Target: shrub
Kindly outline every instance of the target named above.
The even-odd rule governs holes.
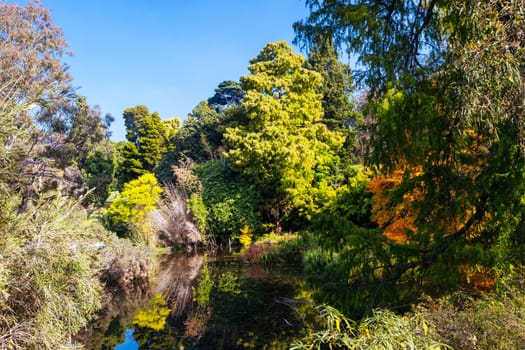
[[[108,239],[106,247],[101,252],[101,265],[99,277],[105,284],[106,289],[111,292],[126,295],[134,295],[134,298],[146,293],[150,286],[150,280],[156,268],[156,261],[150,248],[144,245],[137,245],[127,239],[120,239],[113,237],[112,239]]]
[[[206,231],[207,227],[207,217],[208,213],[201,194],[194,193],[190,197],[188,201],[188,208],[192,215],[194,220],[197,222],[200,231],[203,235]]]
[[[0,254],[3,260],[0,269],[0,349],[57,349],[68,346],[72,336],[91,318],[99,307],[102,288],[97,275],[100,263],[98,246],[108,233],[95,221],[86,219],[85,212],[75,203],[58,196],[54,199],[39,203],[21,215],[17,215],[16,203],[18,198],[3,201],[4,206],[0,216]]]
[[[208,230],[220,240],[224,241],[230,238],[239,238],[239,233],[241,228],[247,225],[256,231],[261,225],[260,219],[256,215],[256,210],[257,192],[253,186],[245,182],[238,175],[227,168],[222,160],[213,160],[194,167],[194,171],[203,185],[202,200],[207,209],[208,214],[207,223]]]
[[[125,183],[121,193],[111,204],[107,211],[105,222],[107,228],[117,233],[121,237],[130,237],[141,240],[148,241],[152,238],[147,235],[151,229],[148,224],[147,214],[155,209],[162,189],[157,185],[157,181],[155,177],[152,173],[147,173],[134,180]]]
[[[290,348],[291,350],[322,349],[326,348],[333,349],[378,350],[403,349],[426,349],[430,350],[451,349],[445,344],[441,343],[435,329],[425,321],[421,314],[417,313],[404,316],[400,316],[388,310],[376,310],[372,316],[364,319],[360,322],[356,323],[346,317],[336,309],[326,305],[321,305],[316,308],[326,325],[324,329],[312,332],[304,339],[293,343]]]
[[[270,264],[285,263],[302,264],[302,255],[305,250],[309,249],[311,242],[311,237],[309,233],[305,232],[303,235],[295,234],[284,234],[280,235],[273,233],[263,235],[248,247],[242,251],[241,258],[244,262]]]
[[[424,306],[427,320],[435,325],[437,331],[444,341],[457,349],[467,350],[486,349],[521,349],[525,343],[525,295],[522,286],[513,286],[505,285],[501,286],[497,294],[484,296],[478,299],[471,298],[462,293],[456,293],[448,297],[433,301],[428,301]]]

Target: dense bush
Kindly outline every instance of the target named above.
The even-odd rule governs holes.
[[[525,273],[520,276],[515,276],[510,285],[506,283],[500,284],[498,292],[494,295],[486,295],[478,299],[472,298],[463,293],[458,292],[448,297],[434,301],[430,301],[425,304],[425,318],[434,325],[441,338],[455,349],[469,350],[484,349],[521,349],[525,343],[525,296],[524,292],[525,282]]]
[[[382,310],[375,311],[373,315],[357,323],[347,318],[336,309],[326,305],[322,305],[316,308],[326,325],[324,329],[312,332],[302,341],[297,341],[291,346],[291,350],[323,349],[327,348],[332,349],[380,350],[401,349],[418,349],[433,350],[450,349],[450,347],[440,342],[439,337],[432,325],[427,324],[421,314],[417,313],[404,316],[400,316],[390,311]]]
[[[301,265],[303,258],[303,254],[307,249],[311,249],[313,244],[312,240],[313,238],[309,232],[304,232],[300,234],[295,233],[291,234],[283,234],[279,235],[274,233],[266,234],[260,237],[248,247],[241,252],[241,260],[248,263],[261,263],[269,265],[274,264],[294,264]]]
[[[208,213],[207,224],[208,229],[219,241],[223,241],[229,238],[237,238],[240,233],[240,229],[247,225],[256,231],[261,227],[261,222],[256,213],[257,193],[253,185],[248,184],[237,174],[233,172],[220,160],[209,161],[201,165],[195,166],[194,170],[203,186],[202,199]]]
[[[17,196],[2,196],[0,205],[3,209],[0,213],[0,272],[0,349],[54,349],[71,348],[72,337],[92,318],[100,307],[104,288],[115,287],[122,291],[148,288],[153,269],[151,252],[146,248],[133,245],[130,241],[118,239],[113,233],[107,231],[93,218],[88,218],[85,210],[78,203],[60,196],[50,197],[31,207],[23,214],[17,214],[17,206],[20,200]]]
[[[337,309],[324,305],[316,307],[325,325],[324,329],[317,329],[304,338],[295,342],[290,348],[297,350],[310,349],[456,349],[466,350],[521,349],[525,343],[525,320],[522,316],[525,312],[525,269],[521,267],[514,273],[500,280],[496,292],[479,296],[470,295],[464,292],[458,292],[436,299],[428,298],[408,312],[401,315],[388,310],[374,310],[372,315],[357,322],[352,321]]]

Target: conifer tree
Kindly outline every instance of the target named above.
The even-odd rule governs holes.
[[[168,133],[165,126],[157,112],[150,114],[147,107],[140,105],[135,107],[126,109],[123,114],[126,128],[126,136],[127,142],[119,147],[121,159],[118,169],[117,174],[120,184],[122,184],[136,178],[141,175],[152,171],[158,164],[163,155],[168,152],[169,146]]]
[[[224,137],[230,150],[225,154],[232,168],[251,178],[258,186],[265,204],[265,212],[272,216],[279,232],[281,218],[294,210],[307,217],[317,210],[321,199],[330,192],[330,188],[324,180],[338,160],[336,152],[343,142],[343,138],[339,133],[330,131],[321,121],[323,113],[321,97],[317,92],[322,83],[322,78],[317,72],[304,68],[304,57],[293,52],[291,47],[285,42],[268,43],[256,58],[252,59],[249,66],[250,74],[242,77],[241,81],[246,93],[241,105],[246,118],[246,123],[227,129]]]

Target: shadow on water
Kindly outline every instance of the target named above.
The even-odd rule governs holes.
[[[244,265],[230,254],[220,254],[214,255],[174,253],[166,256],[162,269],[158,276],[156,286],[146,295],[134,300],[123,298],[105,311],[89,331],[78,339],[89,349],[111,350],[154,349],[287,349],[292,341],[303,335],[306,330],[303,326],[312,323],[302,317],[311,309],[311,304],[305,301],[310,295],[302,278],[301,270],[297,267],[280,265],[270,268],[254,265]]]

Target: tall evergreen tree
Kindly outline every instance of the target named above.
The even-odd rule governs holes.
[[[280,228],[280,219],[294,209],[307,216],[316,211],[328,187],[325,181],[326,176],[337,162],[336,151],[342,144],[343,138],[339,133],[328,130],[327,126],[321,122],[323,114],[321,96],[317,91],[323,82],[320,74],[304,68],[304,57],[293,52],[291,47],[285,42],[268,43],[255,59],[251,59],[249,68],[250,74],[242,77],[243,88],[247,91],[241,105],[247,119],[245,123],[232,128],[228,128],[224,136],[229,149],[225,155],[233,168],[252,178],[259,187],[265,206],[264,210],[274,218],[278,232]]]
[[[168,151],[169,145],[168,135],[166,128],[157,112],[150,114],[147,107],[140,105],[135,107],[126,109],[123,114],[125,122],[127,143],[119,148],[122,158],[117,174],[120,184],[127,182],[147,172],[151,172],[157,165],[164,154]]]
[[[322,120],[327,125],[329,129],[342,133],[345,137],[345,143],[341,153],[341,157],[351,162],[355,160],[357,148],[357,139],[358,129],[363,122],[361,113],[357,112],[354,105],[351,101],[351,96],[353,92],[353,81],[350,66],[341,62],[335,49],[331,38],[317,39],[319,40],[311,47],[306,65],[306,68],[313,70],[321,74],[323,78],[323,83],[319,90],[322,95],[323,116]]]
[[[227,108],[233,106],[238,106],[244,96],[245,92],[242,87],[240,83],[235,81],[228,80],[220,83],[215,90],[214,96],[208,99],[208,103],[218,108]]]
[[[218,111],[206,101],[201,101],[192,111],[177,134],[173,139],[176,154],[181,154],[193,160],[198,163],[202,163],[208,160],[217,158],[219,149],[222,144],[222,131],[220,128],[225,121],[225,115],[223,111]]]

